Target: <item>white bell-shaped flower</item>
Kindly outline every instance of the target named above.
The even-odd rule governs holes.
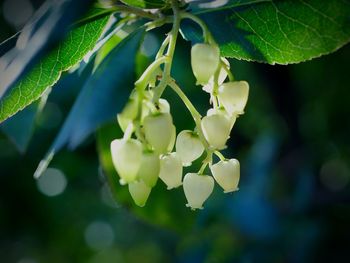
[[[185,195],[188,203],[185,205],[193,210],[198,209],[203,209],[203,204],[208,198],[211,194],[214,188],[214,180],[211,176],[205,175],[199,175],[195,173],[187,173],[184,178],[183,186]]]
[[[233,82],[228,82],[223,84],[219,87],[219,91],[218,96],[220,102],[224,107],[229,114],[232,115],[243,114],[248,99],[249,89],[249,84],[245,81],[235,81]]]
[[[215,109],[212,108],[207,111],[207,116],[211,116],[217,114],[219,114],[225,116],[226,118],[230,123],[230,131],[231,131],[234,125],[237,118],[237,116],[236,115],[232,115],[232,116],[228,114],[226,110],[222,107]]]
[[[215,114],[204,116],[201,122],[201,127],[204,135],[206,139],[210,146],[214,149],[222,149],[226,147],[226,142],[229,137],[232,126],[232,120],[228,118],[224,114],[216,113]]]
[[[176,127],[174,124],[172,128],[172,132],[171,139],[169,145],[167,149],[167,152],[172,152],[173,149],[175,145],[176,135]]]
[[[150,102],[151,98],[152,100],[152,96],[150,97],[147,95],[147,98],[143,100],[142,112],[141,121],[142,126],[144,122],[144,120],[147,116],[151,114],[152,111],[157,111],[163,113],[170,113],[170,105],[167,100],[163,99],[159,99],[158,103],[158,107],[157,107]],[[152,92],[147,92],[146,94],[150,94]]]
[[[137,117],[138,111],[138,104],[137,99],[134,95],[132,99],[131,97],[129,100],[122,111],[122,112],[117,115],[117,119],[120,127],[121,127],[122,131],[125,132],[129,124]]]
[[[156,184],[159,176],[160,168],[160,162],[159,155],[154,152],[143,152],[142,157],[141,165],[137,177],[143,181],[144,182],[150,187],[154,187]]]
[[[138,140],[132,139],[125,140],[123,139],[116,139],[111,142],[111,148],[112,160],[115,167],[123,183],[128,183],[133,182],[136,178],[141,164],[142,156],[142,144]]]
[[[162,181],[167,185],[167,189],[170,190],[170,189],[179,187],[182,183],[182,164],[181,160],[175,152],[162,156],[160,162],[160,172],[159,176]]]
[[[128,186],[129,192],[133,199],[136,205],[143,207],[146,203],[151,191],[151,187],[150,187],[141,180],[137,181],[135,181],[133,182],[128,184]]]
[[[168,113],[158,113],[156,114],[152,114],[147,116],[144,120],[144,130],[146,139],[149,143],[154,149],[158,153],[166,153],[171,142],[173,134],[173,129],[172,116]]]
[[[234,159],[229,159],[231,160],[223,160],[211,166],[210,169],[217,183],[223,188],[225,193],[233,192],[238,190],[238,185],[240,177],[240,165],[238,160]]]
[[[220,60],[220,51],[218,46],[214,45],[199,43],[201,44],[196,44],[192,47],[191,52],[191,63],[193,72],[197,80],[197,84],[205,85],[214,74],[218,68]]]
[[[197,134],[194,134],[192,131],[188,130],[182,130],[178,135],[176,141],[176,151],[179,156],[181,159],[184,166],[190,166],[193,161],[199,158],[202,154],[204,150],[204,147]]]

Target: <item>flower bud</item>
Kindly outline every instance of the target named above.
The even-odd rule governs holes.
[[[144,120],[144,128],[146,140],[147,140],[157,153],[166,153],[171,142],[173,134],[173,129],[172,116],[168,113],[158,113],[154,115],[148,115]]]
[[[181,160],[177,155],[175,152],[162,156],[160,162],[160,172],[159,176],[162,181],[167,185],[167,189],[169,190],[173,188],[175,188],[181,185],[182,183],[182,165]]]
[[[183,186],[185,195],[188,203],[185,205],[193,210],[198,209],[203,209],[203,204],[208,198],[212,192],[214,188],[214,180],[211,176],[205,175],[199,175],[195,173],[187,173],[184,178]]]
[[[140,169],[139,169],[137,177],[143,181],[146,185],[150,187],[154,187],[156,184],[159,176],[160,168],[160,162],[159,155],[153,152],[144,152],[142,155],[142,159]]]
[[[112,160],[115,167],[122,181],[126,183],[129,183],[135,180],[141,164],[142,152],[142,144],[138,141],[134,139],[122,140],[124,139],[116,139],[111,142],[111,148]]]
[[[205,44],[197,44],[192,47],[191,52],[191,63],[193,72],[197,80],[197,84],[203,85],[207,84],[211,76],[213,76],[217,69],[219,65],[220,57],[220,52],[219,48],[215,45]]]
[[[138,105],[136,97],[134,98],[130,98],[126,105],[125,106],[122,112],[117,115],[117,119],[120,127],[124,133],[126,129],[131,122],[137,117],[138,109]]]
[[[191,131],[187,130],[184,130],[179,133],[176,140],[176,149],[177,153],[181,159],[184,166],[190,166],[193,161],[199,158],[202,154],[204,150],[204,147],[198,136]]]
[[[136,205],[143,207],[146,203],[151,191],[151,187],[150,187],[147,185],[141,180],[137,181],[135,181],[129,184],[128,186],[129,192],[133,199]]]
[[[163,98],[159,99],[158,103],[159,111],[163,113],[170,113],[170,107],[169,102],[165,99],[161,99]]]
[[[240,165],[238,160],[234,159],[229,159],[231,160],[220,161],[210,167],[212,173],[215,179],[219,185],[223,188],[225,193],[233,192],[238,190],[238,185],[240,177]]]
[[[244,109],[248,99],[249,90],[249,86],[247,82],[245,81],[237,81],[233,82],[230,82],[222,84],[219,88],[219,92],[218,97],[220,102],[225,108],[227,112],[231,115],[243,114],[244,113]]]
[[[232,121],[224,115],[222,114],[217,113],[212,115],[204,117],[201,122],[201,127],[204,135],[207,141],[212,148],[217,149],[221,149],[225,148],[227,139],[229,138],[230,133],[232,126]]]

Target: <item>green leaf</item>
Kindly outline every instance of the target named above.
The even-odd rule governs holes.
[[[146,9],[161,8],[165,7],[166,5],[166,1],[164,0],[122,0],[120,1],[130,6]]]
[[[13,143],[17,149],[20,153],[24,153],[26,150],[33,133],[35,125],[35,121],[42,107],[41,102],[37,101],[27,107],[22,111],[8,119],[0,125],[0,129]],[[46,101],[46,96],[42,96],[43,100]]]
[[[104,17],[113,13],[114,11],[113,9],[109,8],[104,8],[97,6],[92,7],[94,8],[89,9],[89,10],[83,17],[76,21],[75,20],[74,26],[78,26],[84,24],[85,24],[94,20],[96,20],[99,18]]]
[[[272,1],[242,1],[238,7],[233,5],[235,1],[230,1],[227,5],[217,8],[195,11],[207,24],[214,37],[219,44],[223,56],[272,64],[283,64],[296,63],[308,60],[333,52],[350,41],[350,0],[329,0],[325,1],[315,0],[274,0]],[[201,37],[199,31],[185,29],[186,37],[194,41],[199,41]]]
[[[203,14],[204,13],[216,11],[223,10],[235,7],[254,4],[262,2],[269,2],[272,0],[238,0],[220,1],[222,0],[210,1],[203,0],[201,1],[196,1],[190,2],[190,7],[195,13],[199,14],[199,13]]]
[[[35,63],[41,59],[49,52],[58,41],[63,39],[66,34],[69,30],[74,20],[86,12],[89,8],[93,0],[67,0],[65,1],[46,1],[36,12],[18,34],[18,40],[15,46],[11,50],[1,57],[0,70],[0,98],[24,76],[28,71],[32,69]]]
[[[55,84],[60,77],[62,72],[67,71],[83,59],[84,56],[91,50],[92,50],[100,36],[107,22],[108,17],[104,17],[83,25],[74,29],[69,32],[66,39],[54,50],[33,68],[16,86],[12,88],[6,96],[1,99],[0,104],[0,122],[5,120],[36,100],[50,87]]]
[[[134,85],[135,78],[134,77],[135,57],[144,33],[144,28],[142,27],[129,35],[124,39],[111,51],[108,54],[91,76],[88,76],[93,67],[95,61],[91,61],[82,73],[88,77],[65,122],[54,142],[44,159],[40,163],[34,176],[39,177],[46,168],[51,160],[54,154],[67,144],[71,149],[76,147],[89,135],[96,130],[99,126],[116,118],[117,113],[119,112],[127,100]]]

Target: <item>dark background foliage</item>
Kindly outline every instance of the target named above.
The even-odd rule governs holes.
[[[50,166],[61,174],[56,181],[38,183],[32,177],[37,165],[48,149],[60,128],[76,96],[79,82],[76,74],[68,75],[56,84],[42,113],[36,120],[35,131],[26,153],[20,154],[12,142],[2,133],[0,138],[0,262],[36,263],[43,262],[262,262],[346,262],[348,258],[350,209],[350,142],[349,73],[350,49],[348,45],[333,54],[300,64],[285,66],[275,66],[234,60],[230,60],[235,78],[249,81],[251,88],[246,113],[236,123],[229,142],[229,150],[225,154],[239,159],[242,167],[240,190],[232,195],[224,195],[217,186],[203,211],[193,212],[188,209],[180,209],[178,214],[161,211],[150,214],[141,214],[132,206],[113,201],[99,162],[95,136],[91,136],[74,152],[65,150],[56,155]],[[189,64],[190,43],[181,40],[177,47],[174,74],[195,105],[204,113],[208,105],[208,98],[195,83]],[[189,115],[183,114],[184,108],[179,100],[170,91],[165,95],[172,104],[172,113],[179,130],[193,127]],[[15,33],[25,22],[17,24],[4,15],[5,2],[0,3],[0,42]],[[174,198],[166,204],[166,211],[184,207],[185,201],[180,188],[173,193],[164,191],[158,196],[167,195]],[[144,210],[150,209],[163,200],[151,197]],[[158,31],[150,37],[157,43],[163,36],[163,31]],[[49,197],[61,183],[63,186],[59,195]],[[40,5],[40,1],[32,1],[34,10]],[[165,189],[163,182],[158,182],[158,189]]]

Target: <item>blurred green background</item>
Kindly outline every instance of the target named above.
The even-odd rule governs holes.
[[[115,123],[107,126],[96,136],[92,136],[74,152],[65,150],[55,156],[48,171],[38,182],[31,176],[57,134],[73,102],[79,88],[77,74],[68,75],[56,85],[42,114],[37,118],[32,139],[26,152],[20,154],[13,143],[4,134],[0,135],[0,262],[32,263],[51,262],[100,262],[315,262],[347,262],[349,258],[350,236],[349,224],[350,220],[350,109],[349,105],[350,91],[350,46],[347,45],[333,54],[300,64],[285,66],[273,66],[234,60],[230,60],[232,71],[237,79],[249,81],[251,88],[246,113],[235,123],[225,156],[240,159],[242,169],[241,174],[240,190],[233,194],[225,194],[216,186],[213,194],[207,202],[204,210],[194,212],[185,207],[185,199],[181,188],[171,191],[166,190],[161,181],[151,194],[148,204],[142,209],[135,207],[122,186],[117,194],[118,200],[113,199],[104,171],[100,164],[98,150],[120,135]],[[180,40],[176,52],[174,75],[193,102],[203,114],[209,106],[207,95],[194,85],[195,81],[191,71],[189,58],[190,43]],[[0,2],[0,43],[20,29],[36,8],[40,7],[41,1],[22,1],[28,5],[19,16],[10,16],[11,0]],[[174,93],[167,91],[164,95],[172,105],[172,113],[178,130],[194,128],[190,116]],[[151,60],[166,31],[160,30],[147,36],[141,50],[138,68],[144,68],[144,63]]]

